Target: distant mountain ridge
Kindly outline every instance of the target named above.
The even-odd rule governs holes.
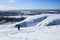
[[[50,9],[51,10],[47,9],[42,9],[40,10],[38,9],[34,10],[11,10],[1,11],[0,9],[0,16],[11,16],[24,15],[32,15],[45,14],[60,14],[60,10],[59,9],[57,10],[58,9],[54,10]]]

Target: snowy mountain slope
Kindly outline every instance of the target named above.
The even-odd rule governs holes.
[[[46,27],[47,28],[40,29],[36,27],[33,27],[21,28],[21,31],[19,31],[15,28],[10,28],[6,29],[8,28],[4,29],[0,29],[0,40],[60,40],[59,36],[60,38],[60,31],[59,33],[60,29],[60,26],[57,27],[59,28],[54,27],[50,28],[50,29]]]
[[[12,25],[8,28],[15,27],[15,25],[23,23],[23,22],[28,22],[28,24],[31,24],[31,23],[36,23],[36,24],[39,23],[39,20],[40,20],[40,23],[41,21],[44,20],[44,17],[49,17],[49,16],[57,15],[57,14],[42,14],[42,15],[34,15],[34,16],[24,16],[27,17],[26,19],[20,22],[17,22],[12,24],[10,23],[10,24],[6,24],[4,26],[6,26],[6,25],[8,26],[8,25]],[[43,20],[40,20],[40,18]],[[36,19],[39,19],[39,20]],[[36,20],[34,21],[34,20]],[[43,17],[43,18],[42,18]],[[36,21],[36,22],[35,21]],[[38,21],[38,22],[37,22]]]
[[[15,23],[14,26],[16,24],[20,24],[22,28],[23,27],[34,26],[36,26],[36,24],[42,21],[48,17],[49,16],[51,16],[51,14],[44,14],[40,15],[30,16],[28,17],[23,21]]]
[[[57,20],[57,23],[59,19],[60,21],[60,15],[53,15],[51,16],[50,16],[46,19],[36,25],[36,26],[40,25],[38,26],[45,26],[54,20]]]
[[[12,27],[14,26],[15,28],[15,25],[20,24],[23,26],[23,25],[30,26],[34,25],[43,20],[48,16],[45,15],[37,15],[33,16],[29,16],[24,20],[20,22],[17,22],[13,24],[9,24],[13,26]]]
[[[54,20],[56,19],[60,19],[60,15],[57,15],[57,14],[47,14],[46,16],[44,13],[43,15],[35,15],[35,16],[30,16],[28,18],[20,22],[17,22],[18,23],[10,24],[10,25],[0,25],[0,40],[60,40],[60,25],[54,25],[54,26],[47,26],[47,24],[48,24]],[[28,27],[25,27],[23,28],[22,26],[20,31],[17,30],[17,28],[14,28],[15,25],[19,24],[24,22],[29,22],[32,21],[33,22],[36,19],[47,16],[47,18],[41,21],[39,21],[36,25],[33,26],[31,25],[30,28],[28,24]],[[34,23],[36,23],[35,21]],[[30,20],[29,19],[30,19]],[[39,19],[40,20],[40,19]],[[33,21],[32,20],[33,20]]]

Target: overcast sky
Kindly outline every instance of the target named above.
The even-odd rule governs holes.
[[[60,9],[60,0],[0,0],[0,10],[7,10],[20,9]]]

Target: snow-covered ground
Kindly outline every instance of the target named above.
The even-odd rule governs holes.
[[[60,19],[60,14],[43,14],[43,15],[35,15],[35,16],[30,16],[28,18],[20,22],[17,22],[18,23],[10,24],[9,25],[8,24],[7,25],[5,24],[5,25],[0,25],[0,40],[60,40],[60,25],[54,25],[54,26],[47,26],[49,23],[52,22],[53,20],[55,20],[55,19]],[[14,28],[14,25],[16,25],[16,24],[21,24],[21,23],[28,22],[30,25],[27,25],[27,27],[21,27],[21,30],[19,31],[17,30],[17,28]],[[48,17],[42,20],[39,19],[39,18]],[[31,24],[31,21],[33,22],[33,24]],[[38,19],[38,20],[35,20]],[[37,23],[35,24],[35,23]],[[40,20],[40,21],[39,20]],[[25,24],[26,25],[26,24]]]

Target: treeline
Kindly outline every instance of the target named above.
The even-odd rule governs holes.
[[[17,12],[7,11],[0,11],[0,16],[13,16],[18,15]]]
[[[25,17],[20,17],[22,18],[0,18],[0,24],[11,22],[19,22],[25,19]]]

